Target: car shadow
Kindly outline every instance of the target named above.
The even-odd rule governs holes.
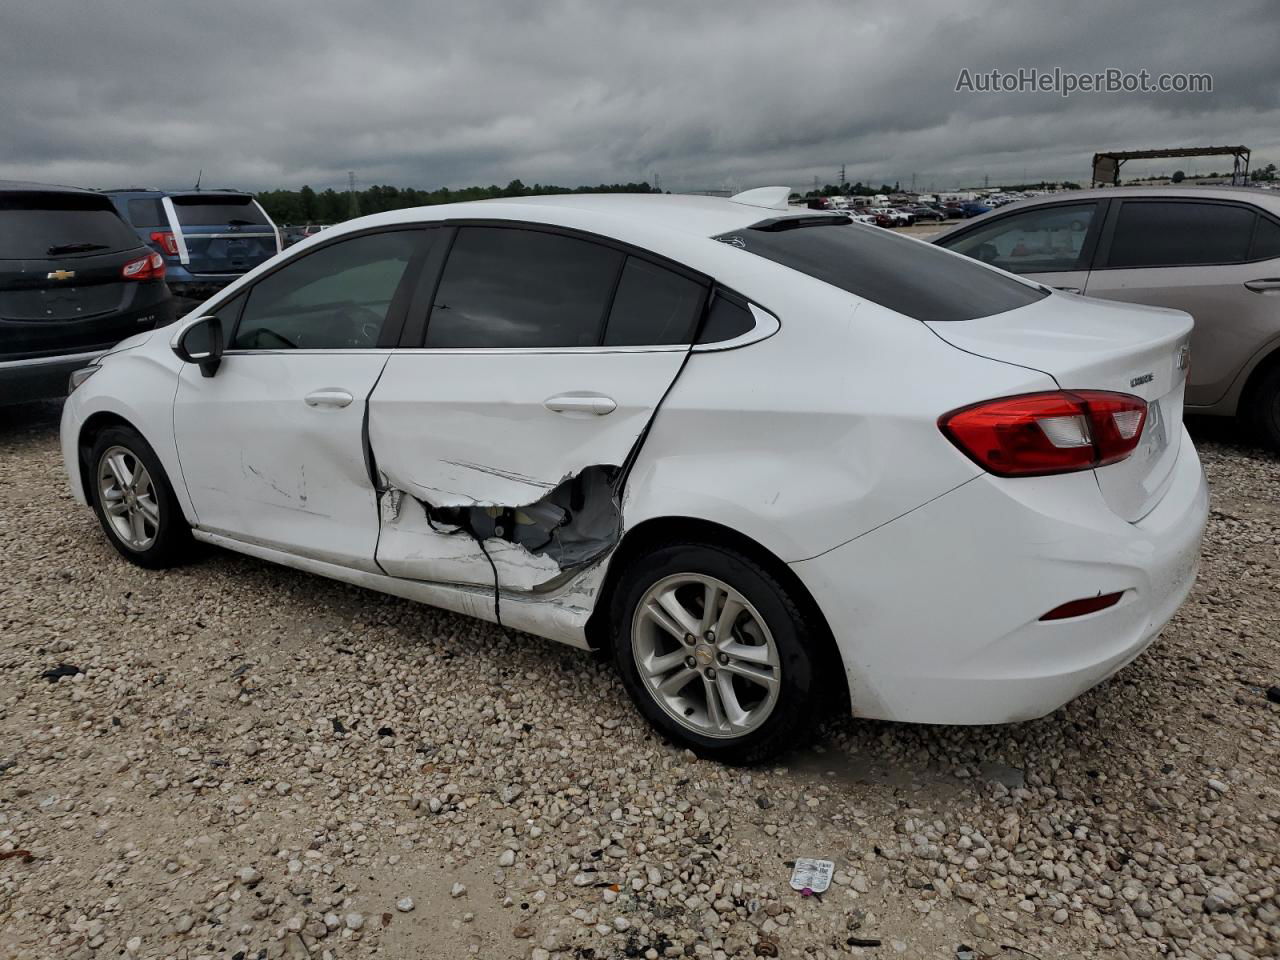
[[[46,433],[57,434],[64,399],[58,398],[8,405],[0,405],[0,442]]]

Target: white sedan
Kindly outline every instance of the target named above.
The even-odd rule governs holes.
[[[800,742],[829,707],[884,720],[976,724],[1039,718],[1121,669],[1152,641],[1191,589],[1207,510],[1206,480],[1180,420],[1191,318],[1179,312],[1085,299],[1045,288],[922,242],[852,224],[847,216],[788,210],[786,188],[760,188],[730,199],[678,196],[553,196],[407,209],[354,220],[300,243],[244,277],[169,329],[137,335],[74,376],[62,423],[62,448],[74,496],[94,508],[111,543],[133,563],[162,568],[190,557],[193,539],[579,646],[609,648],[637,709],[671,740],[729,762],[754,762]]]

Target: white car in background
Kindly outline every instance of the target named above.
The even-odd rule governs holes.
[[[861,717],[937,723],[994,723],[1041,717],[1123,667],[1151,642],[1191,589],[1207,510],[1206,481],[1180,419],[1191,322],[1185,313],[1070,297],[935,247],[823,213],[787,210],[787,188],[762,188],[728,199],[679,196],[556,196],[404,209],[347,222],[295,246],[238,281],[169,330],[140,334],[75,375],[62,420],[62,450],[75,499],[92,505],[115,549],[139,565],[161,568],[187,559],[193,539],[582,647],[607,647],[638,710],[670,739],[729,762],[757,761],[801,742],[836,704]]]

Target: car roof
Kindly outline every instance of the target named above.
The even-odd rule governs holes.
[[[816,215],[812,210],[758,206],[726,198],[695,195],[652,194],[564,194],[482,200],[399,209],[346,222],[333,229],[340,231],[406,223],[452,219],[486,219],[535,222],[580,229],[643,245],[646,239],[675,235],[705,239],[733,230],[746,228],[763,220]]]
[[[64,193],[78,195],[97,195],[97,192],[83,188],[72,186],[26,181],[0,180],[0,192],[37,192]]]

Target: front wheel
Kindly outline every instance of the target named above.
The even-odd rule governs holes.
[[[644,717],[671,740],[703,756],[731,763],[761,762],[806,740],[826,711],[817,666],[816,632],[794,597],[773,575],[750,558],[728,548],[710,544],[682,543],[657,549],[632,565],[615,593],[612,613],[614,657],[625,687]]]
[[[96,436],[89,453],[91,502],[102,526],[113,546],[128,560],[143,567],[162,568],[176,565],[189,558],[193,544],[190,529],[181,511],[168,478],[157,456],[140,434],[128,427],[110,427]]]

